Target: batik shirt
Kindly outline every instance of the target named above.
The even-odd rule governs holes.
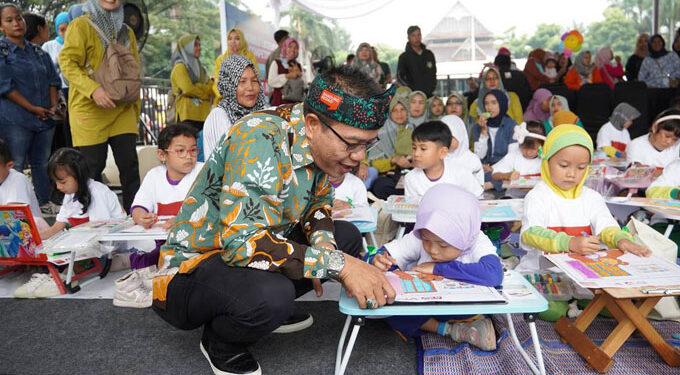
[[[260,112],[241,118],[220,141],[201,171],[183,203],[166,244],[161,248],[160,268],[179,267],[179,273],[188,272],[204,259],[218,251],[227,264],[283,273],[290,278],[326,278],[327,250],[315,245],[322,243],[335,245],[331,215],[332,189],[327,175],[315,165],[305,133],[302,104],[292,107],[283,105],[275,112]],[[293,242],[287,238],[299,224],[310,245]],[[165,294],[165,288],[170,278],[166,277],[164,282],[154,280],[154,300]]]

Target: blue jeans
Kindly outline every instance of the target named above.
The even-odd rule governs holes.
[[[369,167],[368,170],[368,174],[367,179],[363,181],[367,190],[370,190],[373,184],[377,179],[379,175],[377,169],[373,167]]]
[[[40,205],[48,203],[50,198],[51,186],[50,180],[47,173],[47,163],[50,155],[52,142],[54,131],[54,127],[39,131],[28,129],[20,125],[12,124],[11,125],[3,127],[1,136],[7,143],[10,148],[15,165],[13,168],[21,173],[28,163],[31,168],[33,186]]]

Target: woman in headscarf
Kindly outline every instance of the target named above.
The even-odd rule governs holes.
[[[550,116],[547,120],[543,122],[546,136],[554,127],[554,115],[559,112],[564,111],[570,111],[569,105],[567,99],[563,96],[555,95],[550,98],[549,102]],[[583,127],[579,119],[575,124],[579,126]]]
[[[242,117],[252,112],[263,110],[266,104],[262,86],[256,74],[256,68],[252,60],[240,55],[232,55],[225,60],[220,68],[217,84],[221,99],[217,106],[211,110],[205,122],[203,134],[203,150],[204,160],[208,160],[212,152],[216,148],[221,137],[228,132],[232,125]]]
[[[680,29],[677,30],[672,47],[673,51],[680,57]]]
[[[639,73],[639,80],[645,82],[649,88],[673,88],[677,87],[680,80],[680,58],[677,54],[668,52],[665,48],[665,41],[661,35],[657,34],[651,37],[649,44],[649,49],[650,55],[644,59]]]
[[[628,129],[641,114],[638,110],[629,104],[624,102],[617,105],[614,110],[607,123],[601,126],[597,134],[597,147],[604,149],[607,154],[611,156],[616,156],[617,150],[619,153],[618,157],[625,160],[626,156],[625,154],[627,147],[631,142],[631,138]]]
[[[299,53],[299,45],[297,40],[293,38],[287,38],[283,43],[281,49],[281,56],[273,61],[269,69],[268,85],[273,88],[273,90],[270,101],[271,106],[276,106],[292,102],[285,99],[282,90],[289,81],[297,86],[301,83],[304,85],[302,74],[302,67],[296,60]]]
[[[491,165],[495,164],[507,154],[509,149],[510,144],[514,143],[514,147],[517,147],[516,141],[513,137],[514,129],[517,123],[507,115],[508,103],[507,95],[502,90],[494,89],[479,98],[484,102],[487,114],[479,117],[479,121],[473,128],[474,152],[481,160],[484,169],[486,182],[491,182]],[[501,183],[497,181],[495,185],[497,189],[501,189]]]
[[[416,90],[410,93],[408,97],[409,107],[409,116],[408,120],[410,124],[416,127],[426,121],[427,117],[427,98],[426,94],[421,91]]]
[[[78,147],[87,160],[92,178],[99,180],[106,164],[108,144],[112,149],[115,161],[119,171],[123,192],[123,206],[128,212],[140,184],[139,170],[136,146],[140,106],[140,101],[114,103],[110,94],[104,88],[89,77],[87,63],[93,71],[97,71],[104,57],[109,42],[102,39],[88,21],[92,21],[99,28],[108,35],[115,35],[132,54],[136,62],[141,66],[134,30],[124,25],[124,12],[121,0],[89,0],[83,4],[82,10],[85,15],[72,20],[68,27],[63,48],[59,56],[60,67],[64,76],[69,83],[69,119],[74,147]]]
[[[215,63],[213,78],[215,79],[219,78],[220,68],[224,60],[228,57],[234,55],[240,55],[246,57],[251,60],[255,68],[256,75],[259,77],[259,66],[253,53],[248,48],[248,44],[245,38],[243,31],[237,28],[232,28],[227,35],[227,49],[224,54],[217,57]],[[213,85],[213,90],[215,97],[215,104],[217,104],[221,99],[217,85],[217,81]]]
[[[479,98],[483,98],[486,94],[492,90],[497,89],[505,93],[508,98],[509,104],[507,115],[517,123],[521,123],[523,116],[523,112],[520,100],[516,93],[506,91],[503,85],[499,71],[494,67],[488,67],[483,71],[481,85],[478,92],[478,98],[472,102],[469,113],[474,123],[478,123],[480,114],[487,112],[484,107],[483,103]]]
[[[548,90],[542,88],[535,91],[531,100],[528,106],[523,118],[525,122],[531,121],[535,121],[541,123],[545,122],[550,116],[550,101],[552,97],[552,93]]]
[[[468,112],[467,98],[460,92],[455,91],[449,95],[446,101],[445,112],[446,115],[455,115],[459,117],[463,122],[465,126],[468,136],[468,146],[470,143],[472,133],[472,129],[474,124],[470,119]]]
[[[352,65],[358,68],[358,69],[366,74],[376,82],[376,84],[380,85],[380,79],[383,74],[383,71],[380,65],[373,58],[373,51],[369,43],[364,42],[360,44],[356,51],[355,59],[353,60]]]
[[[427,100],[427,106],[426,117],[428,121],[437,120],[444,115],[444,109],[445,111],[444,103],[440,97],[436,96],[433,96]]]
[[[633,54],[629,57],[625,67],[625,74],[628,81],[634,81],[638,79],[638,75],[643,61],[649,55],[649,51],[648,44],[649,36],[647,33],[643,33],[638,36]]]
[[[524,73],[532,90],[534,91],[538,89],[542,83],[551,83],[556,82],[557,78],[551,78],[545,74],[543,64],[545,60],[546,52],[542,49],[539,48],[534,50],[530,53],[524,69]]]
[[[577,90],[584,84],[592,82],[592,74],[594,67],[591,61],[592,57],[590,51],[582,51],[575,57],[574,63],[565,76],[564,82],[567,87],[572,90]]]
[[[408,96],[399,92],[392,99],[390,103],[390,115],[378,134],[379,141],[369,154],[367,159],[371,167],[375,168],[382,176],[377,178],[372,188],[373,193],[381,200],[400,192],[395,188],[402,175],[401,170],[412,168],[410,157],[412,152],[412,141],[411,137],[414,127],[409,121],[409,103]]]
[[[613,91],[615,83],[621,80],[624,74],[623,67],[621,63],[621,58],[618,56],[613,57],[613,52],[609,46],[605,46],[599,50],[596,54],[594,63],[595,67],[593,71],[593,83],[606,83]],[[611,65],[611,61],[614,58],[616,62],[616,66]]]
[[[176,98],[175,102],[177,121],[193,126],[200,131],[203,127],[204,122],[211,109],[212,89],[213,84],[212,79],[208,76],[199,59],[201,52],[201,44],[200,39],[196,34],[182,36],[177,42],[176,49],[171,58],[173,66],[170,77],[173,92]]]

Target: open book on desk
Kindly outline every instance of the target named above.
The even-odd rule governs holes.
[[[386,277],[394,289],[397,295],[395,299],[395,303],[507,303],[506,299],[499,291],[492,287],[477,285],[445,278],[441,276],[414,272],[395,271],[386,273]]]
[[[113,228],[107,233],[101,235],[99,239],[101,241],[116,241],[139,240],[166,240],[168,236],[169,232],[163,228],[167,220],[172,219],[174,216],[159,216],[159,221],[157,222],[151,227],[147,229],[139,225],[136,225],[131,218]]]
[[[348,209],[333,211],[333,218],[355,223],[364,222],[375,223],[377,220],[377,214],[376,210],[370,207],[366,206],[356,207]]]

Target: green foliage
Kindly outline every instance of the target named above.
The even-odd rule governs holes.
[[[374,46],[378,53],[378,58],[380,61],[388,64],[390,68],[393,78],[397,69],[398,57],[404,51],[402,50],[396,49],[384,44],[378,44]]]
[[[557,51],[561,41],[561,35],[568,30],[560,25],[552,24],[539,24],[535,33],[528,39],[527,44],[531,50],[538,48],[551,51]]]
[[[609,0],[610,4],[621,9],[626,17],[634,23],[636,31],[639,33],[645,32],[650,34],[652,30],[653,4],[653,0]],[[663,35],[667,43],[667,47],[671,42],[677,27],[676,25],[680,20],[680,2],[676,0],[661,0],[659,3],[659,23],[660,29],[665,26],[667,30]]]
[[[504,46],[512,52],[513,58],[526,58],[531,50],[531,48],[528,43],[528,36],[525,34],[521,35],[517,35],[516,27],[513,26],[504,32],[503,36],[497,39],[497,44]]]
[[[301,8],[292,2],[287,12],[282,12],[282,16],[287,16],[289,19],[289,31],[291,36],[302,41],[306,45],[308,50],[313,50],[319,47],[332,52],[337,63],[341,63],[340,58],[345,58],[351,42],[351,38],[348,32],[339,26],[336,20],[330,20],[318,15],[310,13]]]
[[[638,33],[635,27],[634,21],[626,17],[621,9],[614,7],[609,7],[604,12],[604,20],[592,23],[588,28],[584,38],[583,49],[590,50],[594,55],[598,49],[608,45],[610,46],[615,56],[617,55],[621,56],[623,64],[632,53],[634,49]]]

